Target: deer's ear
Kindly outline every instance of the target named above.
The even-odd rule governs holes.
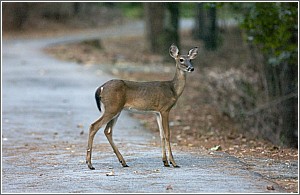
[[[198,47],[195,47],[189,51],[188,55],[190,58],[191,59],[197,58],[196,57],[198,53]]]
[[[179,54],[179,50],[176,45],[172,44],[170,47],[169,52],[171,57],[176,58],[177,58],[177,57]]]

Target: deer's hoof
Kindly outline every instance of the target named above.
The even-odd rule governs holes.
[[[89,169],[94,170],[96,169],[92,166],[93,165],[87,162],[88,166]]]
[[[96,169],[92,166],[88,166],[90,170],[94,170]]]
[[[94,170],[96,169],[91,165],[88,165],[89,169]]]
[[[170,165],[165,163],[164,164],[165,167],[170,167]]]
[[[179,168],[181,167],[175,164],[177,163],[172,163],[170,160],[170,164],[172,164],[174,168]]]
[[[169,163],[167,162],[169,161],[163,160],[163,163],[165,167],[170,167]]]
[[[129,167],[124,160],[120,160],[119,162],[121,163],[123,167]]]

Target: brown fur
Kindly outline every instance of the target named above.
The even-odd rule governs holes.
[[[112,131],[114,124],[115,124],[120,113],[124,109],[156,112],[157,120],[160,131],[162,146],[162,159],[165,166],[169,166],[166,155],[166,144],[169,152],[169,161],[174,167],[178,167],[173,158],[170,142],[169,117],[169,112],[176,103],[183,91],[186,81],[186,72],[190,72],[194,70],[190,60],[195,58],[197,54],[197,47],[194,48],[189,51],[188,55],[179,55],[179,49],[174,45],[172,45],[169,50],[170,54],[176,61],[176,72],[173,79],[169,81],[133,82],[135,81],[115,80],[110,80],[97,89],[95,95],[98,108],[101,112],[101,102],[104,106],[105,110],[103,114],[99,119],[92,123],[90,127],[86,161],[90,169],[94,169],[91,162],[92,146],[94,137],[97,132],[103,125],[107,124],[104,132],[116,155],[123,166],[126,167],[127,165],[123,157],[115,145],[112,139]]]

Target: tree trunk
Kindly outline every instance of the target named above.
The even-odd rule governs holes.
[[[196,21],[194,32],[194,38],[202,40],[204,40],[207,34],[208,34],[207,30],[208,31],[207,25],[208,19],[207,12],[204,7],[204,3],[198,3],[197,6],[197,12],[195,21]]]
[[[151,52],[155,53],[159,53],[166,52],[169,48],[172,43],[179,45],[179,38],[178,34],[179,22],[179,3],[150,3],[146,2],[148,3],[144,3],[145,14],[146,30],[146,36],[148,41],[148,45]]]
[[[298,138],[297,131],[298,133],[297,124],[298,120],[297,113],[298,104],[297,101],[297,97],[295,96],[284,101],[281,105],[280,109],[282,120],[282,127],[280,130],[280,137],[282,144],[288,146],[293,147],[297,147],[297,136]],[[289,65],[288,63],[284,63],[281,72],[280,76],[279,74],[281,85],[280,87],[282,92],[283,97],[293,93],[298,94],[298,92],[296,86],[294,85],[295,81],[294,79],[297,78],[297,66],[293,65]]]
[[[218,40],[217,17],[217,9],[215,4],[211,4],[208,8],[204,6],[207,3],[198,3],[197,8],[196,20],[195,18],[196,23],[194,31],[194,37],[197,39],[203,40],[204,42],[205,48],[208,50],[214,50],[217,48],[218,44]]]
[[[217,13],[216,7],[214,4],[212,7],[211,5],[208,11],[209,25],[209,32],[205,38],[205,47],[209,50],[215,50],[217,47],[218,34],[217,33],[217,22],[216,17],[217,17],[216,13]]]
[[[146,35],[148,43],[149,48],[153,53],[157,53],[158,52],[154,52],[160,47],[159,41],[159,38],[163,32],[163,20],[162,20],[164,13],[164,8],[162,3],[144,3],[145,14],[146,30]]]
[[[3,30],[20,30],[22,29],[24,24],[28,17],[28,3],[18,2],[4,2],[3,5]]]
[[[166,7],[164,19],[165,23],[164,24],[164,35],[162,48],[165,52],[166,51],[169,49],[170,45],[174,43],[179,47],[180,47],[180,43],[178,31],[179,27],[179,3],[166,3],[165,5]]]

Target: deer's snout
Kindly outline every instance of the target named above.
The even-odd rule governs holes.
[[[188,73],[189,72],[193,72],[194,70],[194,68],[190,66],[187,68]]]
[[[189,60],[186,60],[186,64],[187,66],[186,71],[191,72],[195,71],[194,70],[194,67],[193,66]]]

